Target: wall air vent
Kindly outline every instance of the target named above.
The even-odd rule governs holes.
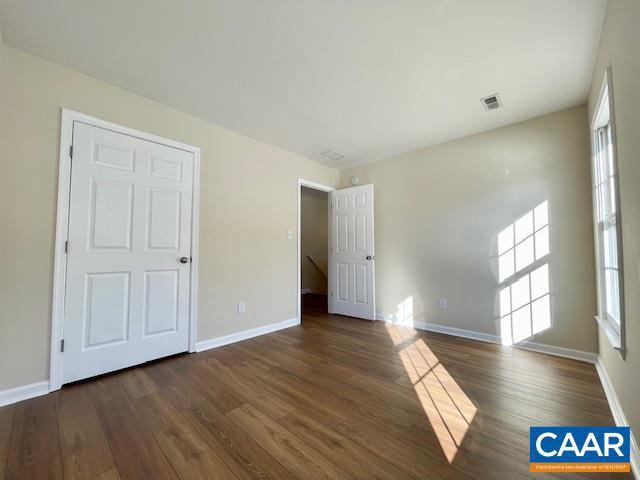
[[[499,108],[503,106],[502,101],[497,93],[483,98],[481,100],[483,106],[486,111],[494,110]]]
[[[335,151],[336,150],[329,149],[320,154],[334,161],[339,161],[345,158],[347,156]]]

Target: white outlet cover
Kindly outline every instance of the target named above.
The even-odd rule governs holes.
[[[287,240],[292,240],[292,231],[288,229],[286,234]]]
[[[446,310],[448,307],[448,301],[446,298],[440,297],[438,299],[438,308],[441,309]]]
[[[238,313],[240,314],[244,314],[246,311],[246,306],[245,302],[239,302],[238,305]]]

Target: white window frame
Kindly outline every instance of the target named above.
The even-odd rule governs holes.
[[[606,335],[613,348],[617,350],[624,359],[625,353],[624,276],[623,272],[620,203],[619,173],[617,160],[616,137],[611,67],[607,67],[592,119],[591,126],[592,156],[591,160],[593,213],[598,312],[595,318],[600,327]],[[605,267],[604,232],[606,227],[615,228],[618,281],[618,303],[619,319],[609,314],[606,293]],[[597,189],[607,183],[611,179],[615,190],[613,198],[615,212],[601,217]],[[609,162],[613,167],[613,172],[602,181],[598,166],[602,155],[606,155]],[[602,139],[606,133],[608,143],[603,143]]]

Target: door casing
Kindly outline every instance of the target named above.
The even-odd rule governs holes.
[[[194,146],[171,140],[110,122],[68,109],[63,108],[61,114],[58,189],[54,259],[54,270],[52,304],[51,338],[49,391],[58,390],[61,386],[63,356],[61,350],[61,342],[64,337],[64,315],[67,261],[66,246],[69,224],[71,165],[71,148],[73,140],[73,125],[76,121],[185,151],[193,154],[194,166],[191,235],[191,253],[192,259],[190,277],[189,310],[189,352],[194,352],[197,336],[198,248],[199,214],[200,149]]]

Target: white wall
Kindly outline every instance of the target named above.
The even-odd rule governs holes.
[[[328,283],[327,277],[328,267],[328,193],[302,186],[301,191],[301,286],[303,290],[308,289],[310,293],[314,293],[326,295]],[[310,255],[315,260],[319,267],[310,262],[306,255]]]
[[[352,176],[359,176],[362,183],[375,183],[376,287],[377,313],[399,317],[410,315],[414,322],[426,322],[499,336],[496,266],[495,261],[497,233],[543,201],[549,201],[551,224],[551,253],[549,259],[551,282],[552,328],[534,338],[534,342],[595,353],[597,346],[597,335],[593,317],[595,309],[595,287],[586,106],[582,106],[469,137],[341,171],[340,182],[347,187]],[[437,309],[437,297],[448,298],[448,310]]]
[[[637,438],[640,431],[640,349],[640,157],[640,23],[640,3],[636,0],[614,0],[609,2],[597,57],[588,109],[592,113],[598,98],[606,67],[612,66],[614,104],[617,139],[617,156],[620,180],[625,304],[627,343],[627,353],[625,361],[612,348],[603,332],[599,331],[599,348],[601,359],[616,392],[627,419]]]
[[[52,63],[0,45],[0,152],[3,168],[0,177],[0,248],[4,252],[0,276],[0,390],[48,379],[52,280],[60,121],[60,108],[66,107],[110,121],[201,147],[201,173],[199,315],[198,340],[204,340],[289,319],[296,317],[297,293],[297,239],[286,240],[286,230],[296,231],[297,213],[297,176],[333,186],[337,181],[337,171],[293,154],[246,137]],[[247,313],[241,317],[236,314],[238,300],[246,301]]]

